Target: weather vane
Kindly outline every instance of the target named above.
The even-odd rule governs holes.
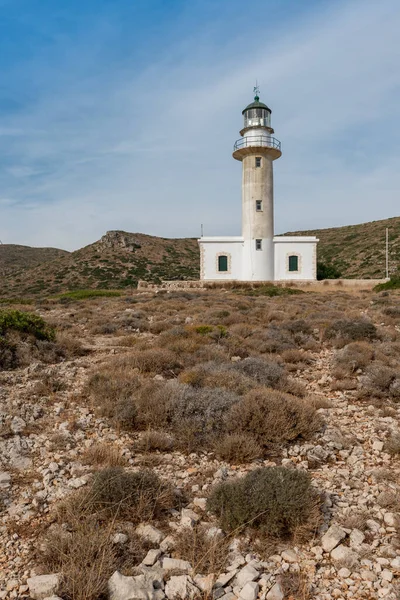
[[[253,91],[256,97],[258,97],[260,92],[260,90],[256,79],[256,84],[254,88],[253,87]]]

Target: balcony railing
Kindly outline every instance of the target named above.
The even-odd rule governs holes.
[[[258,136],[246,137],[241,138],[235,142],[234,147],[234,151],[246,147],[253,147],[253,146],[274,148],[280,151],[281,149],[281,142],[274,137]]]

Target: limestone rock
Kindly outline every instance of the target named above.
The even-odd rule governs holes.
[[[165,537],[165,535],[160,530],[153,526],[148,524],[141,524],[136,528],[136,532],[138,535],[146,540],[155,544],[160,544]]]
[[[249,582],[255,581],[259,576],[259,572],[255,568],[250,565],[245,565],[239,572],[236,577],[236,585],[241,588],[242,588]]]
[[[161,550],[157,549],[153,549],[149,550],[146,556],[142,561],[145,566],[153,566],[159,558],[161,555]]]
[[[338,561],[342,562],[348,566],[354,565],[357,562],[358,556],[356,553],[349,548],[343,545],[339,545],[331,551],[331,556],[334,561]]]
[[[57,591],[60,584],[60,574],[56,573],[55,574],[41,575],[30,578],[28,578],[27,583],[29,590],[30,595],[33,600],[43,600],[48,597],[54,595]]]
[[[284,598],[284,593],[280,584],[281,583],[276,583],[270,590],[267,594],[266,596],[266,600],[283,600]]]
[[[239,599],[242,600],[256,600],[258,595],[259,590],[259,586],[258,583],[254,582],[248,582],[243,588],[240,593]]]
[[[346,536],[346,532],[340,527],[336,525],[332,525],[325,534],[321,537],[321,543],[322,547],[325,552],[331,552]]]
[[[153,590],[143,586],[143,584],[138,582],[135,577],[124,576],[116,570],[108,582],[109,600],[154,600],[154,595]]]
[[[192,566],[189,562],[184,560],[165,557],[162,561],[162,568],[167,571],[176,570],[182,571],[187,573],[192,570]]]
[[[169,600],[174,600],[178,599],[183,600],[188,600],[193,598],[197,595],[199,591],[197,587],[192,582],[191,578],[186,575],[181,575],[179,576],[172,576],[167,583],[165,589],[165,594]]]

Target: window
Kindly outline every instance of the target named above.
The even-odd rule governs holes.
[[[226,255],[222,255],[218,256],[218,271],[221,272],[227,272],[228,270],[228,256]]]
[[[260,200],[256,200],[256,210],[257,212],[261,212],[262,210],[262,201]]]
[[[261,157],[256,157],[255,160],[255,166],[257,167],[261,167]]]
[[[262,250],[262,240],[260,239],[256,239],[255,242],[256,250]]]
[[[298,270],[298,256],[294,255],[290,256],[289,256],[288,260],[289,262],[288,266],[289,268],[289,272],[297,272]]]

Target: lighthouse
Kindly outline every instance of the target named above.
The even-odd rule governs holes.
[[[243,277],[249,281],[274,281],[274,210],[273,161],[281,157],[281,143],[273,136],[274,131],[271,125],[271,111],[266,104],[260,102],[258,88],[255,88],[256,95],[253,102],[246,107],[242,112],[244,119],[243,128],[240,132],[241,138],[235,142],[233,156],[237,160],[242,162],[242,226],[243,248]]]
[[[239,281],[258,282],[281,281],[311,281],[316,279],[317,245],[318,239],[313,236],[274,236],[274,197],[273,162],[282,156],[280,141],[274,137],[274,130],[271,124],[271,109],[260,100],[258,87],[256,85],[254,100],[242,110],[243,120],[243,127],[240,131],[241,138],[234,143],[233,158],[242,163],[242,191],[241,195],[242,217],[242,230],[240,236],[202,237],[198,240],[200,248],[200,279],[207,281]],[[203,223],[207,224],[208,220],[205,215]]]

